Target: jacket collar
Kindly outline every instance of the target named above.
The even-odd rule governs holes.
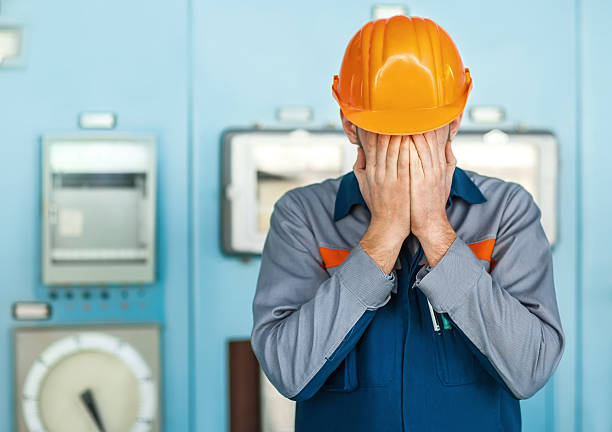
[[[334,221],[337,221],[345,217],[350,211],[353,205],[360,204],[367,210],[367,206],[360,191],[357,179],[353,171],[348,172],[342,178],[336,197],[334,212]],[[447,208],[452,202],[452,197],[456,196],[471,204],[477,204],[485,202],[486,198],[475,184],[462,169],[456,167],[454,171],[452,181],[449,199],[447,204]]]

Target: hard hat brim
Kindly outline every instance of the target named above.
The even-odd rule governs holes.
[[[376,111],[356,109],[343,102],[338,94],[335,81],[332,87],[333,95],[347,119],[360,128],[380,134],[395,135],[409,135],[422,133],[439,128],[451,122],[461,115],[465,107],[467,99],[472,87],[472,82],[470,81],[464,94],[456,101],[447,105],[438,107],[414,109],[402,111],[392,110],[380,110]]]

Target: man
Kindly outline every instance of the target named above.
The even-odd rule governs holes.
[[[253,310],[252,347],[267,377],[283,395],[296,401],[296,431],[474,431],[521,430],[519,400],[530,397],[547,382],[562,356],[564,339],[555,296],[550,248],[540,222],[540,212],[529,193],[519,185],[457,169],[450,144],[457,132],[472,82],[449,35],[431,20],[399,16],[366,24],[349,43],[340,72],[334,79],[333,93],[340,105],[343,129],[351,142],[360,146],[353,171],[344,176],[289,191],[276,204],[264,250]]]

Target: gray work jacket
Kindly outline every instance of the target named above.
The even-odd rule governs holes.
[[[383,375],[373,366],[382,364],[376,350],[359,349],[367,344],[368,326],[373,327],[373,315],[390,307],[388,303],[402,285],[396,268],[389,278],[358,245],[369,225],[370,215],[359,191],[354,175],[351,171],[345,176],[290,190],[276,203],[264,249],[253,307],[252,346],[263,370],[281,394],[298,401],[314,398],[323,391],[340,368],[350,368],[351,352],[358,361],[353,379],[345,369],[341,386],[348,391],[380,385]],[[550,247],[540,223],[540,211],[530,194],[520,185],[456,168],[446,213],[458,236],[436,266],[430,267],[421,259],[411,279],[409,274],[403,280],[426,296],[435,316],[453,323],[492,367],[491,372],[516,399],[528,398],[544,385],[562,357],[564,338],[555,295]],[[398,372],[385,374],[401,380],[410,364],[388,360],[388,368]],[[407,240],[405,254],[415,256],[419,241],[412,235]],[[449,385],[448,376],[438,372],[443,385]],[[398,387],[395,391],[402,393],[411,390]],[[404,338],[407,350],[411,340]],[[392,355],[403,356],[399,349]],[[455,370],[464,370],[461,363]]]

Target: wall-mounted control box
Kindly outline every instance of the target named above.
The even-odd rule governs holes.
[[[50,285],[136,283],[149,283],[154,281],[155,269],[156,148],[155,137],[105,134],[100,135],[44,136],[42,142],[42,266],[43,283]]]

